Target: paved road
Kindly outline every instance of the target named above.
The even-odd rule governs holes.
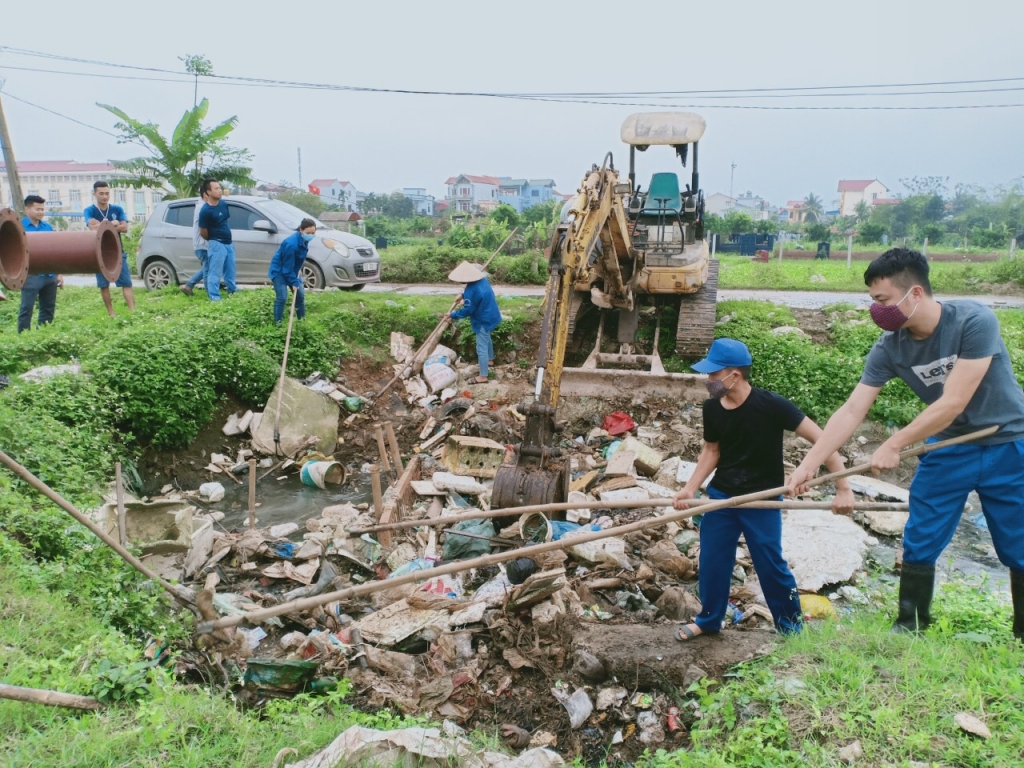
[[[720,300],[752,299],[772,302],[796,308],[816,309],[840,302],[848,302],[865,309],[870,305],[871,301],[867,293],[757,290],[735,289],[720,289],[718,293]],[[458,286],[450,284],[382,284],[368,285],[363,292],[392,292],[411,295],[456,294],[461,290]],[[1024,297],[983,295],[967,296],[939,295],[937,299],[972,299],[990,306],[1024,308]],[[513,296],[543,296],[543,286],[501,286],[498,294]]]
[[[719,289],[720,300],[750,299],[766,301],[801,309],[816,309],[840,302],[849,302],[860,308],[866,309],[871,302],[867,294],[823,291],[795,291]],[[461,291],[460,286],[453,284],[392,284],[378,283],[369,285],[364,289],[364,293],[378,293],[391,292],[409,295],[453,295]],[[937,295],[937,299],[971,299],[996,308],[1008,307],[1024,309],[1024,297],[1014,296],[975,295],[969,296]],[[499,294],[505,296],[541,297],[544,291],[543,286],[500,286]],[[94,287],[95,283],[93,276],[66,276],[64,284],[83,287]],[[141,281],[136,280],[136,290],[145,290],[141,285]],[[243,286],[248,289],[261,286]]]

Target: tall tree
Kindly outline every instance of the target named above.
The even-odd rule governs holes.
[[[805,220],[815,223],[819,223],[823,215],[823,204],[821,199],[812,192],[805,196],[803,209],[805,214]]]
[[[871,212],[871,208],[865,200],[860,200],[857,204],[854,209],[856,221],[859,223],[867,220],[870,216]]]
[[[126,178],[111,179],[111,184],[117,186],[167,188],[177,197],[197,196],[203,178],[214,178],[227,184],[248,187],[256,186],[249,163],[252,157],[247,150],[227,146],[226,139],[237,125],[237,117],[232,117],[208,129],[202,124],[209,110],[209,101],[205,98],[197,105],[184,113],[169,139],[162,135],[157,124],[136,120],[115,106],[97,104],[120,119],[114,126],[120,133],[119,143],[139,143],[149,151],[149,157],[138,157],[123,161],[111,161],[115,167],[131,174]]]
[[[177,58],[184,63],[186,72],[194,76],[195,81],[194,94],[194,107],[198,104],[198,80],[200,76],[209,76],[213,74],[212,62],[203,55],[192,54]]]

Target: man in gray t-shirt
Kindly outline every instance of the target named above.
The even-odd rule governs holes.
[[[200,282],[205,282],[208,260],[208,242],[200,235],[198,221],[200,212],[203,206],[207,201],[205,194],[197,202],[194,209],[193,224],[193,239],[194,253],[200,263],[200,267],[185,284],[181,286],[180,290],[187,295],[191,296],[196,285]]]
[[[801,493],[826,457],[845,443],[868,414],[883,385],[893,378],[903,379],[927,406],[918,417],[883,443],[872,456],[872,468],[879,472],[899,465],[899,451],[918,442],[958,436],[996,425],[1000,431],[984,439],[931,452],[922,457],[910,489],[910,514],[904,533],[904,549],[896,630],[921,630],[929,624],[936,561],[952,538],[970,492],[977,490],[999,560],[1010,569],[1014,609],[1013,635],[1024,642],[1024,491],[1024,393],[1014,374],[995,313],[974,301],[937,302],[931,294],[928,261],[917,251],[895,247],[873,261],[864,274],[874,302],[870,316],[885,332],[868,354],[860,384],[829,421],[822,435],[789,479],[790,492]]]

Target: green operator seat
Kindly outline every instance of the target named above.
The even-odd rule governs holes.
[[[677,216],[681,209],[681,196],[678,177],[676,173],[666,172],[653,174],[644,205],[643,214],[653,216],[663,215],[668,216]]]

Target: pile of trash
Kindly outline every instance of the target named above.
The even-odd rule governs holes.
[[[700,517],[588,542],[572,543],[582,533],[657,517],[672,508],[664,504],[691,478],[701,446],[700,408],[666,402],[595,414],[594,402],[560,408],[561,450],[570,457],[569,500],[581,506],[564,513],[489,517],[494,477],[513,444],[521,440],[525,420],[511,391],[459,387],[474,372],[449,349],[437,348],[421,376],[406,379],[397,433],[399,460],[382,474],[383,494],[372,503],[327,503],[311,518],[271,527],[206,527],[207,541],[185,575],[199,591],[204,621],[322,596],[323,604],[198,638],[240,697],[255,705],[273,697],[328,690],[347,677],[355,705],[447,720],[453,739],[461,728],[499,731],[510,748],[540,756],[553,748],[563,755],[628,756],[683,740],[698,712],[682,692],[694,681],[764,651],[772,623],[746,546],[737,547],[727,624],[735,636],[714,647],[675,642],[672,631],[701,611],[697,590],[700,555]],[[281,441],[297,448],[287,460],[273,455],[258,460],[261,476],[298,472],[308,486],[324,489],[350,483],[396,457],[370,432],[384,413],[365,398],[317,374],[285,385]],[[783,548],[803,592],[808,616],[827,616],[867,597],[847,584],[828,598],[811,593],[861,578],[866,548],[874,541],[857,523],[828,512],[826,500],[820,509],[787,513]],[[257,434],[268,429],[274,398],[263,414],[235,413],[224,427],[239,437],[249,428],[253,447],[209,456],[210,477],[240,480],[261,451]],[[196,491],[166,493],[208,507],[194,519],[218,524],[224,487],[216,479]],[[541,542],[559,542],[565,546],[536,557],[487,558]],[[427,573],[434,567],[471,560],[476,566],[441,575]],[[397,374],[410,342],[393,337]],[[596,504],[629,500],[638,506],[604,511]],[[805,445],[787,442],[787,458],[798,461]],[[344,750],[356,749],[368,736],[344,740]],[[357,597],[345,595],[349,587],[373,588]],[[379,526],[388,522],[423,523],[390,529]]]

